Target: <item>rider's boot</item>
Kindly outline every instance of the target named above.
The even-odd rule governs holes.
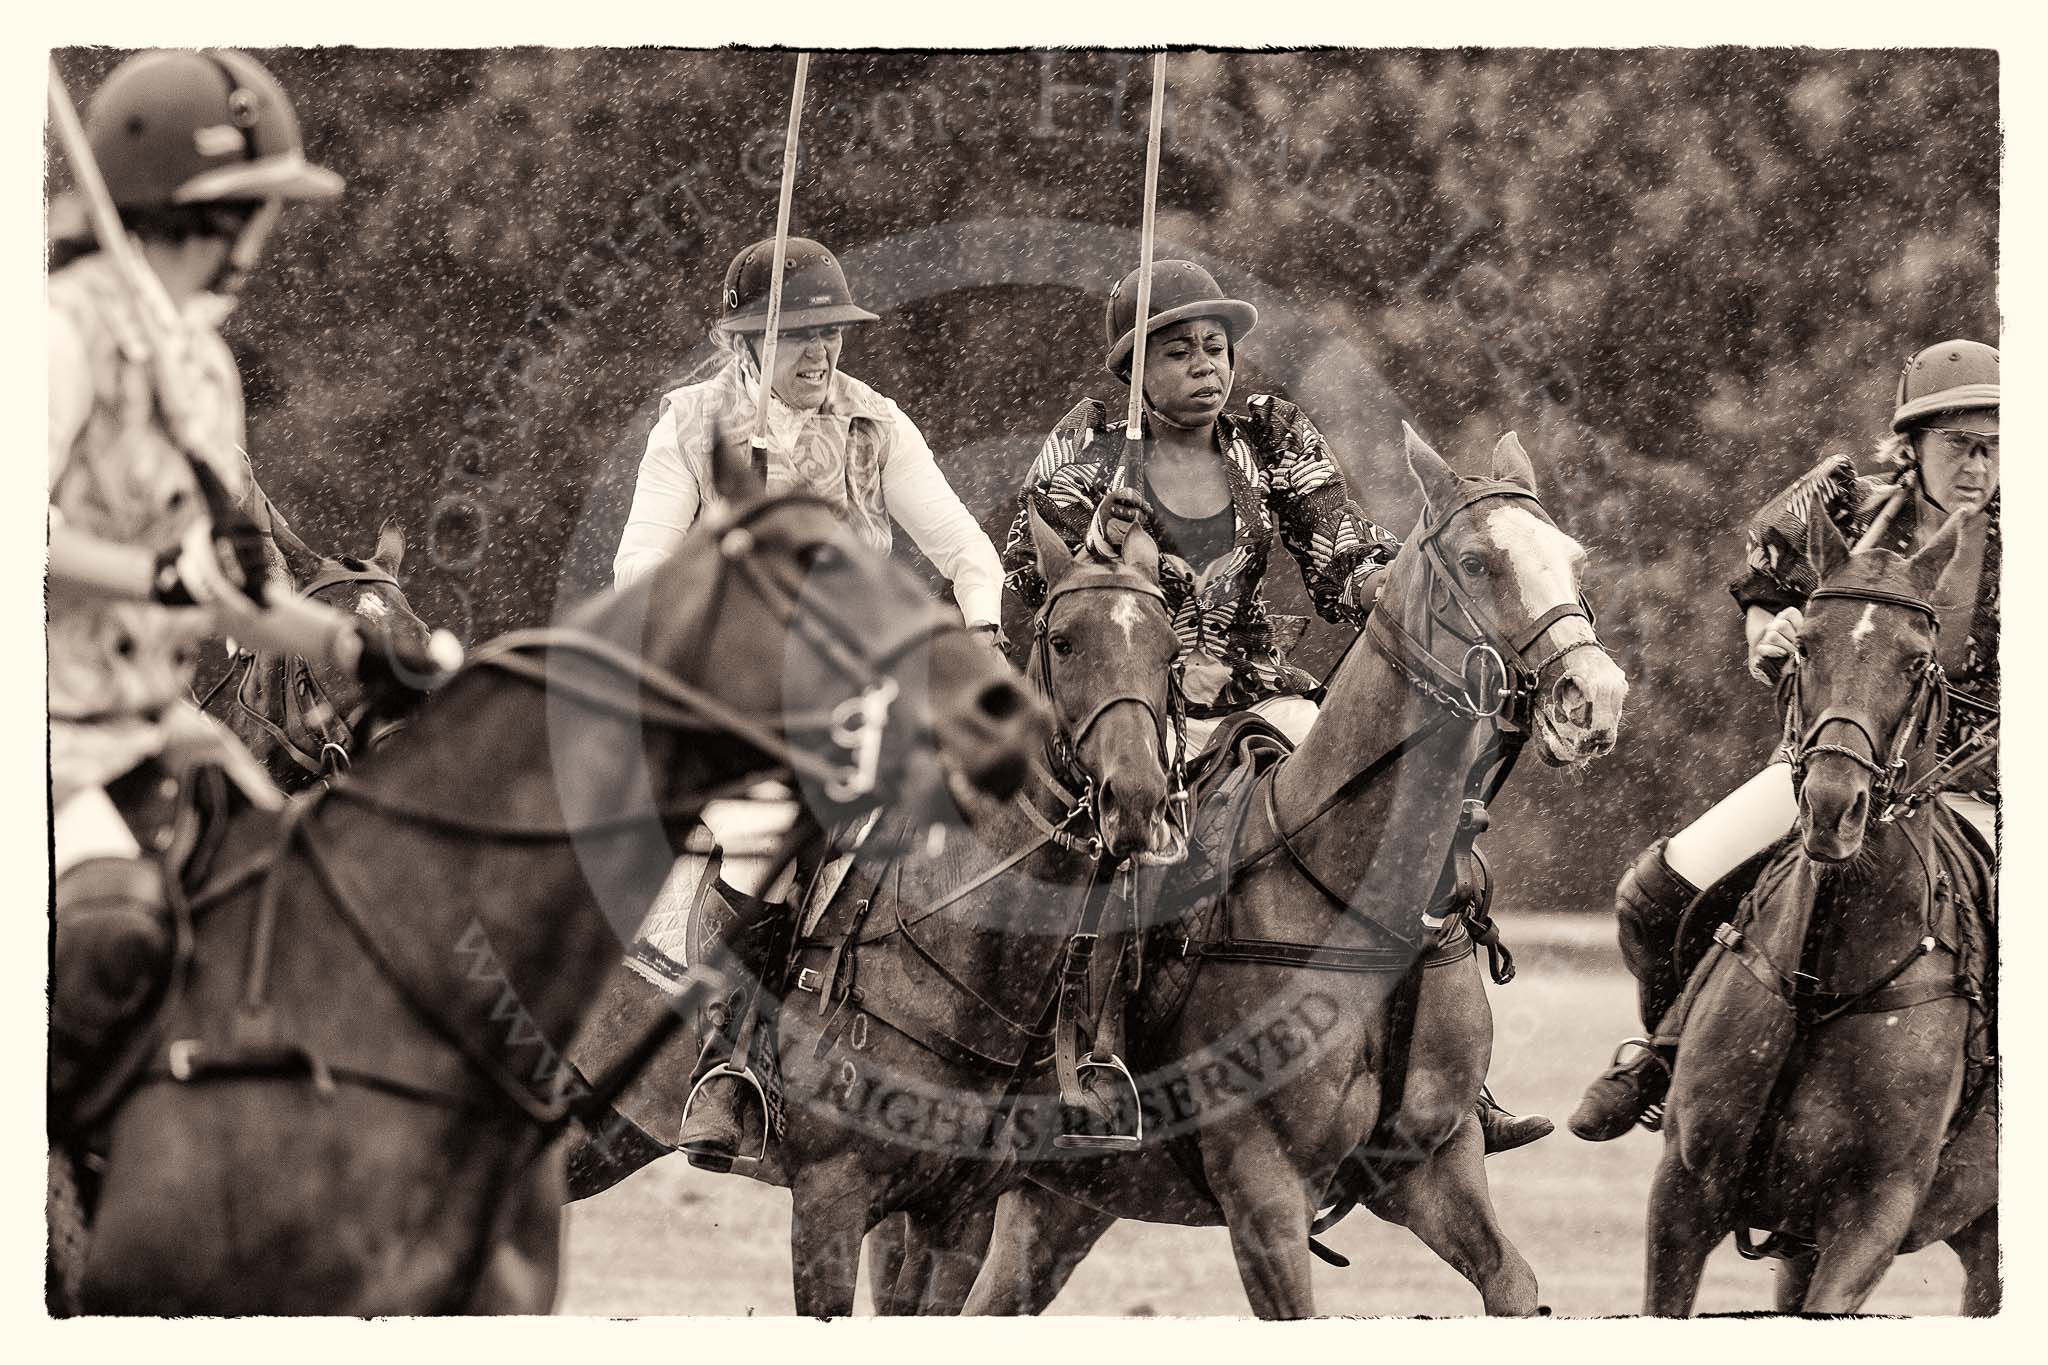
[[[712,1001],[700,1011],[699,1022],[705,1042],[692,1077],[692,1089],[677,1145],[695,1167],[720,1172],[730,1171],[746,1139],[755,1151],[768,1122],[755,1087],[740,1075],[718,1070],[732,1060],[749,1002],[755,1000],[754,984],[767,966],[766,959],[772,924],[787,907],[740,892],[719,881],[705,905],[719,915],[711,932],[705,967],[713,978]]]
[[[1638,857],[1617,886],[1616,911],[1624,958],[1638,982],[1642,1018],[1654,1037],[1624,1041],[1611,1066],[1592,1083],[1568,1122],[1573,1133],[1586,1141],[1607,1141],[1625,1134],[1639,1122],[1656,1123],[1669,1086],[1676,1049],[1675,1031],[1666,1020],[1683,989],[1683,979],[1670,957],[1683,917],[1701,891],[1670,868],[1664,856],[1665,842],[1660,840]],[[1633,1046],[1636,1054],[1622,1060]],[[1666,1038],[1660,1025],[1674,1035]]]
[[[1554,1131],[1554,1123],[1548,1117],[1539,1115],[1516,1116],[1501,1106],[1487,1087],[1482,1087],[1476,1107],[1484,1139],[1484,1154],[1489,1156],[1523,1147],[1544,1138]]]
[[[164,895],[163,872],[155,862],[143,858],[105,857],[84,860],[62,873],[55,886],[55,934],[51,988],[49,1078],[52,1117],[60,1127],[67,1103],[77,1099],[111,1062],[167,978],[174,939]]]

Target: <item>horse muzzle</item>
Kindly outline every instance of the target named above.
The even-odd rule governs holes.
[[[1805,855],[1816,862],[1839,863],[1855,857],[1863,847],[1872,808],[1872,783],[1868,774],[1848,761],[1827,755],[1811,758],[1799,795],[1801,843]]]
[[[1544,691],[1537,708],[1537,729],[1543,758],[1555,767],[1597,760],[1612,751],[1617,741],[1628,684],[1620,667],[1599,648],[1582,648],[1569,655],[1556,680]]]

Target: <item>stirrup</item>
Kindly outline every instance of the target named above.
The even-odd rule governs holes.
[[[1655,1039],[1645,1036],[1635,1036],[1624,1040],[1619,1044],[1611,1058],[1609,1066],[1610,1070],[1623,1065],[1623,1057],[1629,1048],[1636,1048],[1662,1068],[1668,1080],[1672,1075],[1672,1066],[1659,1051]]]
[[[693,1084],[685,1102],[679,1126],[680,1130],[687,1131],[691,1111],[705,1087],[716,1078],[731,1077],[741,1082],[753,1092],[762,1119],[760,1148],[753,1156],[746,1156],[735,1153],[731,1159],[733,1172],[743,1173],[764,1162],[768,1154],[770,1121],[767,1097],[763,1083],[751,1067],[736,1067],[728,1060],[715,1065]],[[688,1156],[700,1155],[693,1152],[687,1143],[677,1147]],[[740,1112],[738,1122],[739,1130],[744,1131],[744,1112]],[[723,1154],[705,1152],[704,1156],[718,1156]]]
[[[1128,1095],[1133,1122],[1132,1132],[1098,1134],[1061,1132],[1053,1139],[1056,1148],[1123,1151],[1134,1150],[1141,1145],[1144,1128],[1139,1092],[1134,1078],[1121,1058],[1113,1053],[1105,1056],[1093,1055],[1080,1059],[1076,1064],[1076,1078],[1084,1081],[1091,1071],[1108,1072],[1121,1079],[1121,1091]],[[1118,1110],[1105,1106],[1106,1111],[1113,1116]]]

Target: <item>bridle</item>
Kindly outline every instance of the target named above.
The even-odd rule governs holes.
[[[1375,610],[1368,618],[1365,635],[1419,692],[1464,720],[1493,720],[1500,729],[1525,736],[1531,731],[1542,677],[1570,653],[1580,648],[1600,648],[1594,612],[1582,593],[1575,601],[1554,606],[1511,635],[1494,623],[1451,567],[1442,545],[1442,537],[1459,514],[1479,503],[1502,498],[1528,501],[1547,523],[1539,498],[1519,485],[1503,481],[1488,481],[1464,489],[1418,536],[1428,569],[1429,612],[1425,639],[1419,641],[1389,612]],[[1557,646],[1534,663],[1529,656],[1559,622],[1574,618],[1587,621],[1589,638]],[[1454,667],[1439,656],[1439,640],[1448,637],[1460,662]]]
[[[230,669],[199,701],[203,711],[229,682],[237,680],[233,703],[249,722],[263,732],[291,764],[314,780],[328,780],[350,769],[363,728],[371,722],[375,701],[367,696],[345,715],[334,705],[306,657],[290,653],[279,658],[282,717],[267,713],[253,694],[258,681],[259,652],[243,648]],[[394,575],[370,562],[322,561],[320,573],[298,590],[301,597],[313,598],[338,587],[361,584],[387,586],[402,595],[402,589]],[[389,719],[377,724],[369,744],[378,747],[406,727],[403,719]]]
[[[1872,778],[1871,805],[1873,818],[1888,823],[1909,800],[1902,787],[1914,758],[1943,732],[1948,710],[1947,678],[1936,654],[1931,650],[1913,675],[1912,686],[1887,745],[1880,743],[1874,727],[1849,708],[1831,705],[1809,723],[1805,718],[1803,669],[1795,663],[1782,672],[1778,685],[1784,711],[1782,750],[1791,764],[1795,791],[1803,788],[1809,759],[1818,755],[1838,755],[1866,771]],[[1810,594],[1808,602],[1830,599],[1899,607],[1923,615],[1938,635],[1940,622],[1935,606],[1921,598],[1878,588],[1824,585]],[[1831,725],[1847,726],[1862,737],[1862,746],[1821,742],[1822,732]]]
[[[1538,498],[1520,485],[1499,479],[1469,483],[1418,535],[1427,580],[1428,617],[1420,641],[1383,606],[1373,610],[1359,636],[1434,708],[1434,715],[1344,781],[1291,829],[1278,809],[1277,782],[1266,778],[1266,818],[1276,842],[1245,861],[1283,850],[1304,879],[1338,909],[1385,933],[1385,929],[1317,875],[1292,841],[1452,722],[1490,723],[1493,732],[1466,772],[1460,818],[1437,897],[1422,917],[1425,927],[1436,931],[1454,914],[1463,912],[1475,938],[1487,944],[1495,980],[1503,985],[1515,969],[1486,913],[1491,881],[1473,840],[1488,827],[1487,806],[1506,781],[1533,730],[1542,681],[1566,656],[1581,648],[1601,648],[1597,635],[1554,647],[1534,663],[1529,656],[1563,620],[1582,619],[1593,629],[1594,613],[1583,595],[1551,608],[1511,634],[1458,582],[1440,541],[1455,518],[1473,506],[1498,497],[1528,501],[1548,523]],[[1442,639],[1448,639],[1459,660],[1455,667],[1437,653]]]
[[[373,916],[351,898],[316,843],[312,813],[335,803],[357,806],[387,820],[474,842],[515,845],[560,844],[645,831],[651,818],[668,827],[694,818],[719,791],[689,793],[656,809],[581,821],[520,822],[422,806],[374,790],[344,775],[290,807],[277,843],[256,861],[211,882],[177,908],[182,925],[179,976],[189,969],[193,919],[249,884],[261,882],[244,961],[241,996],[222,1039],[184,1038],[168,1043],[161,1064],[137,1081],[191,1083],[213,1078],[310,1078],[324,1094],[344,1083],[439,1107],[473,1111],[475,1100],[433,1080],[330,1065],[271,1020],[268,987],[287,855],[296,844],[325,901],[425,1032],[459,1055],[504,1106],[539,1129],[530,1160],[572,1119],[602,1113],[656,1054],[689,1012],[680,1005],[662,1015],[608,1073],[586,1085],[556,1081],[546,1096],[447,1018],[434,995],[413,985],[381,946]],[[659,665],[579,627],[554,627],[514,632],[476,651],[466,669],[502,671],[595,711],[671,733],[732,735],[774,761],[820,780],[834,800],[864,801],[874,794],[884,734],[898,687],[886,670],[947,626],[937,606],[873,644],[849,622],[821,612],[756,562],[753,526],[770,513],[800,502],[830,509],[809,495],[786,494],[745,503],[710,531],[719,568],[700,621],[715,622],[735,582],[745,585],[855,690],[848,700],[818,712],[769,718],[735,707]],[[814,733],[845,756],[830,762],[786,736]],[[555,652],[575,661],[573,669],[546,661]]]
[[[1167,669],[1167,708],[1163,715],[1150,698],[1135,691],[1117,692],[1098,700],[1069,735],[1063,725],[1056,725],[1049,743],[1054,790],[1064,795],[1069,787],[1078,790],[1068,821],[1085,811],[1100,822],[1093,781],[1080,760],[1080,749],[1094,726],[1118,705],[1134,705],[1145,711],[1152,723],[1161,760],[1168,765],[1167,819],[1184,839],[1189,824],[1186,740],[1186,703],[1177,666]],[[1119,592],[1151,597],[1166,611],[1167,597],[1157,584],[1116,568],[1078,567],[1048,591],[1032,623],[1033,675],[1057,717],[1064,715],[1058,699],[1050,638],[1053,610],[1060,598],[1087,592]],[[1102,846],[1098,827],[1092,846],[1099,857]]]

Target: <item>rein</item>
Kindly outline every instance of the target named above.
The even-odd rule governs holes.
[[[1178,668],[1169,668],[1167,676],[1167,715],[1162,715],[1149,698],[1129,690],[1099,700],[1069,735],[1057,727],[1050,743],[1053,773],[1047,775],[1055,790],[1064,794],[1069,786],[1080,788],[1078,802],[1099,818],[1099,811],[1093,807],[1094,783],[1080,764],[1079,751],[1095,724],[1118,705],[1134,705],[1143,709],[1151,719],[1160,756],[1169,765],[1168,820],[1184,843],[1190,824],[1185,700]],[[1083,570],[1049,590],[1032,623],[1034,674],[1056,716],[1060,714],[1050,638],[1053,609],[1060,597],[1087,592],[1120,592],[1149,596],[1166,608],[1166,596],[1156,583],[1134,581],[1120,573]],[[1102,856],[1099,832],[1092,842],[1094,856]]]
[[[194,896],[181,911],[189,917],[260,878],[262,883],[245,953],[241,996],[224,1044],[186,1037],[168,1043],[163,1067],[140,1079],[190,1083],[215,1078],[309,1076],[324,1094],[341,1081],[422,1102],[467,1109],[474,1101],[424,1080],[331,1066],[305,1046],[279,1039],[267,996],[288,855],[296,845],[323,895],[366,957],[425,1030],[453,1052],[520,1116],[550,1134],[575,1117],[602,1112],[679,1027],[685,1011],[668,1010],[596,1085],[579,1088],[566,1068],[554,1076],[552,1096],[540,1097],[496,1056],[474,1044],[405,978],[379,942],[373,918],[349,898],[315,841],[311,816],[335,801],[353,804],[390,821],[479,842],[556,844],[646,830],[650,816],[642,811],[584,822],[515,822],[436,811],[372,791],[353,778],[339,777],[289,809],[269,859],[237,871]],[[836,766],[790,744],[766,721],[732,707],[640,656],[579,628],[550,628],[511,633],[474,654],[468,667],[496,669],[614,716],[641,720],[673,733],[732,733],[773,760],[823,780],[833,799],[854,800],[872,795],[895,682],[881,670],[936,632],[938,613],[872,655],[844,643],[857,637],[843,622],[818,622],[749,558],[755,543],[743,526],[802,495],[782,495],[739,508],[717,540],[720,562],[743,577],[767,605],[789,611],[786,619],[823,659],[861,688],[859,696],[783,728],[822,732],[849,757]],[[561,649],[625,677],[632,691],[562,677],[535,656]],[[665,825],[694,819],[724,786],[677,799],[652,814]],[[713,586],[714,609],[729,577],[722,570]]]
[[[1560,621],[1577,618],[1595,622],[1585,598],[1552,607],[1511,638],[1456,579],[1438,541],[1458,514],[1493,497],[1523,499],[1542,507],[1535,495],[1517,484],[1489,480],[1468,489],[1420,535],[1429,595],[1428,636],[1446,635],[1466,647],[1455,669],[1384,610],[1374,610],[1361,634],[1403,680],[1434,705],[1434,715],[1351,776],[1290,830],[1277,806],[1277,779],[1267,778],[1266,814],[1276,842],[1246,860],[1246,866],[1282,850],[1303,878],[1342,913],[1390,933],[1318,876],[1293,841],[1451,723],[1492,722],[1493,734],[1467,771],[1460,820],[1440,892],[1422,918],[1432,932],[1461,910],[1473,923],[1475,936],[1487,944],[1496,980],[1504,983],[1515,970],[1484,910],[1490,887],[1473,841],[1487,826],[1486,808],[1507,780],[1533,728],[1542,676],[1577,648],[1600,646],[1597,637],[1553,648],[1539,663],[1527,658]]]
[[[1939,788],[1924,780],[1908,789],[1903,786],[1913,760],[1943,732],[1948,710],[1947,675],[1933,652],[1915,673],[1911,689],[1888,745],[1880,744],[1873,727],[1848,708],[1829,706],[1810,724],[1806,719],[1802,668],[1786,668],[1778,681],[1784,710],[1782,750],[1791,765],[1795,791],[1803,786],[1809,760],[1816,755],[1837,755],[1863,769],[1872,777],[1872,817],[1886,824],[1930,798]],[[1907,608],[1924,616],[1938,636],[1940,622],[1935,608],[1924,599],[1875,588],[1824,586],[1813,591],[1808,601],[1831,599]],[[1820,742],[1823,731],[1831,725],[1845,725],[1861,735],[1864,747]],[[1947,781],[1959,775],[1953,754],[1949,764],[1935,770]],[[1990,756],[1980,750],[1966,765],[1971,768]],[[1978,730],[1966,747],[1981,746]]]

